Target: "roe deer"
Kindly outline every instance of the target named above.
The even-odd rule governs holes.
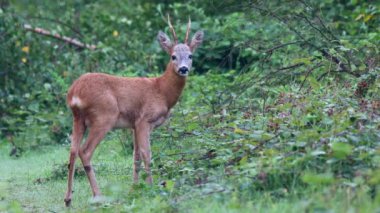
[[[174,41],[172,42],[166,34],[160,31],[157,37],[160,46],[171,56],[165,71],[160,77],[152,78],[138,78],[120,77],[99,73],[88,73],[83,75],[72,84],[67,94],[67,104],[71,108],[73,116],[73,128],[71,138],[71,145],[68,169],[68,183],[66,195],[64,199],[66,206],[70,206],[72,197],[72,187],[74,175],[75,158],[79,155],[88,178],[94,197],[100,196],[100,191],[96,182],[94,171],[91,164],[91,158],[97,146],[108,132],[115,128],[133,128],[134,141],[133,162],[133,181],[138,182],[138,175],[141,159],[144,163],[145,170],[147,174],[146,183],[152,184],[152,179],[150,166],[151,160],[150,137],[151,131],[163,123],[169,115],[169,111],[177,102],[185,85],[186,80],[192,65],[192,52],[203,42],[203,31],[196,32],[192,39],[188,43],[191,21],[189,20],[184,43],[179,43],[173,27],[168,16],[168,22]],[[89,129],[88,137],[82,146],[81,142],[86,129]]]

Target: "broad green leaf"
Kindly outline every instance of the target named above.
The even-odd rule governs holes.
[[[331,147],[333,152],[333,156],[339,159],[343,159],[345,158],[352,153],[353,150],[353,146],[349,145],[351,144],[340,142],[336,142],[331,145]]]
[[[292,63],[296,64],[301,63],[305,63],[303,64],[307,65],[311,64],[311,59],[313,58],[309,57],[305,57],[307,58],[297,58],[292,60]]]
[[[240,165],[245,165],[247,163],[248,157],[247,155],[243,157],[239,162]]]
[[[175,182],[172,180],[167,180],[166,183],[166,188],[170,191],[174,188]]]
[[[320,89],[320,87],[321,87],[319,82],[314,78],[310,76],[308,77],[308,81],[313,89],[316,90]]]
[[[244,134],[242,135],[249,134],[249,131],[244,130],[237,127],[235,127],[234,132],[234,133],[239,134]]]
[[[317,174],[313,173],[307,173],[302,176],[302,181],[309,184],[329,184],[334,182],[334,178],[332,174],[330,173]]]

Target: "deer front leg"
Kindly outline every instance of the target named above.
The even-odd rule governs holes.
[[[138,176],[140,168],[141,162],[140,152],[138,143],[136,142],[138,141],[137,138],[136,131],[133,131],[134,138],[133,143],[134,141],[133,159],[134,160],[133,169],[133,177],[134,183],[138,183],[139,176],[138,178]]]
[[[150,140],[150,136],[151,128],[150,124],[146,122],[140,122],[135,128],[135,139],[136,139],[140,155],[140,158],[142,158],[144,162],[145,172],[146,170],[147,176],[146,181],[148,184],[152,184],[151,167],[150,169],[151,159]]]

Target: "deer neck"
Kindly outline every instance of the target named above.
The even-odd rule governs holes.
[[[186,77],[179,76],[179,75],[175,72],[173,64],[169,62],[163,75],[158,78],[158,84],[161,92],[163,93],[164,97],[169,109],[173,107],[175,105],[179,98],[183,90],[186,83]]]

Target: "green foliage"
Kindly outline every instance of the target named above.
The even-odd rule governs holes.
[[[31,211],[42,211],[29,202],[35,195],[30,188],[45,193],[43,199],[52,200],[54,208],[40,207],[45,210],[62,211],[61,204],[55,203],[64,188],[67,174],[67,149],[58,147],[68,145],[71,126],[70,112],[66,109],[65,94],[71,83],[80,75],[87,72],[104,72],[122,76],[158,76],[169,59],[154,39],[159,30],[169,31],[165,19],[168,12],[180,38],[184,36],[188,16],[192,18],[192,32],[203,28],[206,40],[194,57],[194,73],[189,77],[187,87],[169,122],[152,134],[152,142],[154,187],[131,183],[131,163],[123,160],[132,156],[132,142],[128,132],[112,134],[96,153],[94,163],[105,198],[104,202],[94,202],[82,208],[91,192],[78,189],[80,211],[160,211],[169,212],[202,211],[292,212],[307,211],[375,211],[379,209],[380,192],[380,125],[379,10],[378,5],[370,1],[263,1],[243,2],[230,0],[219,3],[211,1],[174,2],[138,1],[101,1],[34,2],[0,2],[0,110],[1,152],[11,150],[11,156],[22,156],[17,160],[5,158],[6,163],[0,165],[0,173],[7,175],[0,179],[0,195],[8,192],[9,196],[0,197],[0,211],[20,212],[24,207]],[[98,47],[94,50],[72,46],[59,40],[24,30],[24,24],[42,28]],[[11,178],[8,167],[17,168],[17,177],[28,177],[14,184],[15,190],[9,190]],[[75,173],[81,188],[89,187],[79,162]],[[40,166],[45,160],[40,153],[54,162]],[[24,191],[29,198],[22,197],[17,191]],[[43,145],[53,145],[54,153]]]

